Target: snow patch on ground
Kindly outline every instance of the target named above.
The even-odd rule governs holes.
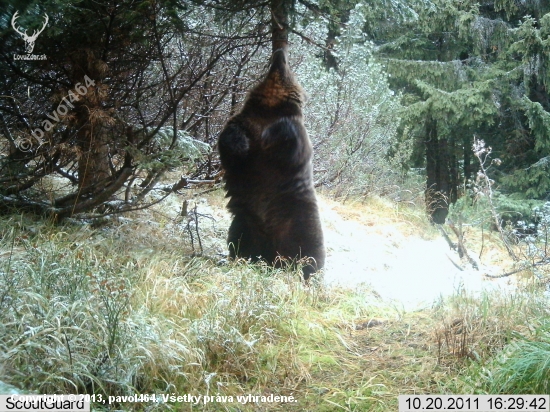
[[[422,239],[419,235],[405,235],[394,225],[383,222],[374,222],[369,226],[355,220],[345,218],[336,209],[338,203],[319,198],[319,204],[327,251],[326,263],[323,276],[324,281],[328,286],[352,288],[367,285],[384,300],[391,302],[401,309],[412,310],[430,306],[440,298],[454,294],[458,289],[477,294],[483,290],[511,290],[515,288],[510,278],[492,279],[485,277],[484,273],[498,273],[498,268],[483,267],[479,272],[470,268],[461,269],[464,265],[442,237],[431,240]],[[202,239],[205,254],[222,256],[227,255],[226,236],[232,218],[226,209],[209,205],[206,199],[200,198],[189,201],[188,211],[193,210],[196,204],[200,219],[201,229],[206,229]],[[187,234],[184,229],[187,219],[182,219],[178,226],[180,231]],[[174,204],[172,210],[181,210],[181,204]]]
[[[330,286],[355,287],[362,284],[369,285],[382,299],[393,302],[396,306],[408,310],[412,310],[430,306],[442,296],[449,296],[461,289],[475,294],[485,290],[512,290],[514,286],[510,282],[509,278],[489,279],[482,275],[492,268],[484,268],[479,271],[461,268],[461,263],[455,251],[451,250],[444,239],[425,240],[417,236],[405,236],[393,226],[381,225],[366,226],[354,220],[346,220],[326,202],[321,200],[320,205],[327,249],[326,266],[324,272],[324,281]]]

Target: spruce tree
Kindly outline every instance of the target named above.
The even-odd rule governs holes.
[[[413,160],[413,166],[426,168],[426,203],[433,221],[443,224],[450,204],[460,196],[464,184],[477,168],[472,162],[472,146],[474,135],[492,145],[494,155],[503,159],[500,182],[507,191],[514,189],[532,197],[542,197],[548,194],[548,174],[539,172],[545,167],[548,150],[548,27],[550,4],[542,1],[527,2],[501,1],[485,2],[481,5],[473,1],[436,0],[428,7],[416,8],[418,17],[413,22],[389,26],[383,24],[370,29],[371,35],[378,44],[377,57],[388,65],[392,87],[403,92],[403,102],[407,107],[403,116],[403,130],[416,141],[416,155]]]

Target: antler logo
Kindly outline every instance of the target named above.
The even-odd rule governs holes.
[[[27,35],[26,31],[21,31],[22,29],[16,27],[15,22],[18,17],[18,11],[16,11],[12,18],[11,23],[13,28],[23,39],[26,42],[25,49],[28,54],[32,53],[34,48],[35,42],[38,36],[45,28],[49,20],[48,16],[49,15],[45,14],[45,20],[43,25],[40,30],[35,30],[31,37]]]

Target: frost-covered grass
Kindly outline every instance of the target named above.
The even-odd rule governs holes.
[[[403,312],[380,301],[370,289],[326,289],[318,279],[305,286],[298,273],[248,265],[244,262],[226,263],[215,257],[191,257],[189,241],[175,230],[173,221],[161,215],[147,219],[137,216],[97,228],[75,224],[56,226],[22,216],[0,217],[0,381],[37,393],[93,393],[105,396],[143,394],[212,395],[292,395],[298,402],[261,404],[215,403],[193,407],[176,403],[119,403],[108,406],[93,405],[97,409],[277,411],[396,410],[398,393],[460,393],[484,384],[485,376],[478,371],[518,333],[528,337],[534,323],[548,314],[541,296],[525,293],[512,298],[488,294],[478,299],[459,295],[429,311]],[[460,341],[464,332],[466,348],[461,352],[452,344]],[[205,229],[204,238],[213,234]]]
[[[233,395],[274,393],[280,395],[292,395],[307,403],[307,396],[301,396],[315,369],[326,367],[341,369],[340,359],[346,351],[346,332],[339,327],[358,316],[366,317],[377,312],[376,300],[348,300],[345,294],[329,293],[319,284],[304,285],[298,273],[273,270],[264,266],[253,266],[240,262],[220,266],[210,258],[189,258],[183,240],[154,238],[162,229],[138,224],[131,229],[127,226],[92,229],[87,226],[53,226],[18,217],[1,220],[0,309],[0,380],[37,393],[93,393],[107,396],[139,393],[212,394]],[[174,404],[157,406],[161,408],[178,407]],[[134,410],[137,404],[121,405]],[[224,405],[211,405],[209,409],[214,410]]]

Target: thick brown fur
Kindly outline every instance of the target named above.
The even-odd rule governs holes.
[[[273,54],[271,67],[265,79],[251,91],[240,112],[229,120],[219,137],[218,146],[225,177],[227,196],[231,198],[227,206],[233,215],[233,220],[229,230],[228,240],[231,257],[250,258],[254,261],[262,259],[277,266],[281,259],[291,261],[306,257],[310,258],[308,264],[303,267],[304,278],[308,279],[310,275],[324,266],[325,254],[323,236],[312,178],[312,146],[303,123],[302,108],[304,93],[289,67],[286,52],[277,49]]]

